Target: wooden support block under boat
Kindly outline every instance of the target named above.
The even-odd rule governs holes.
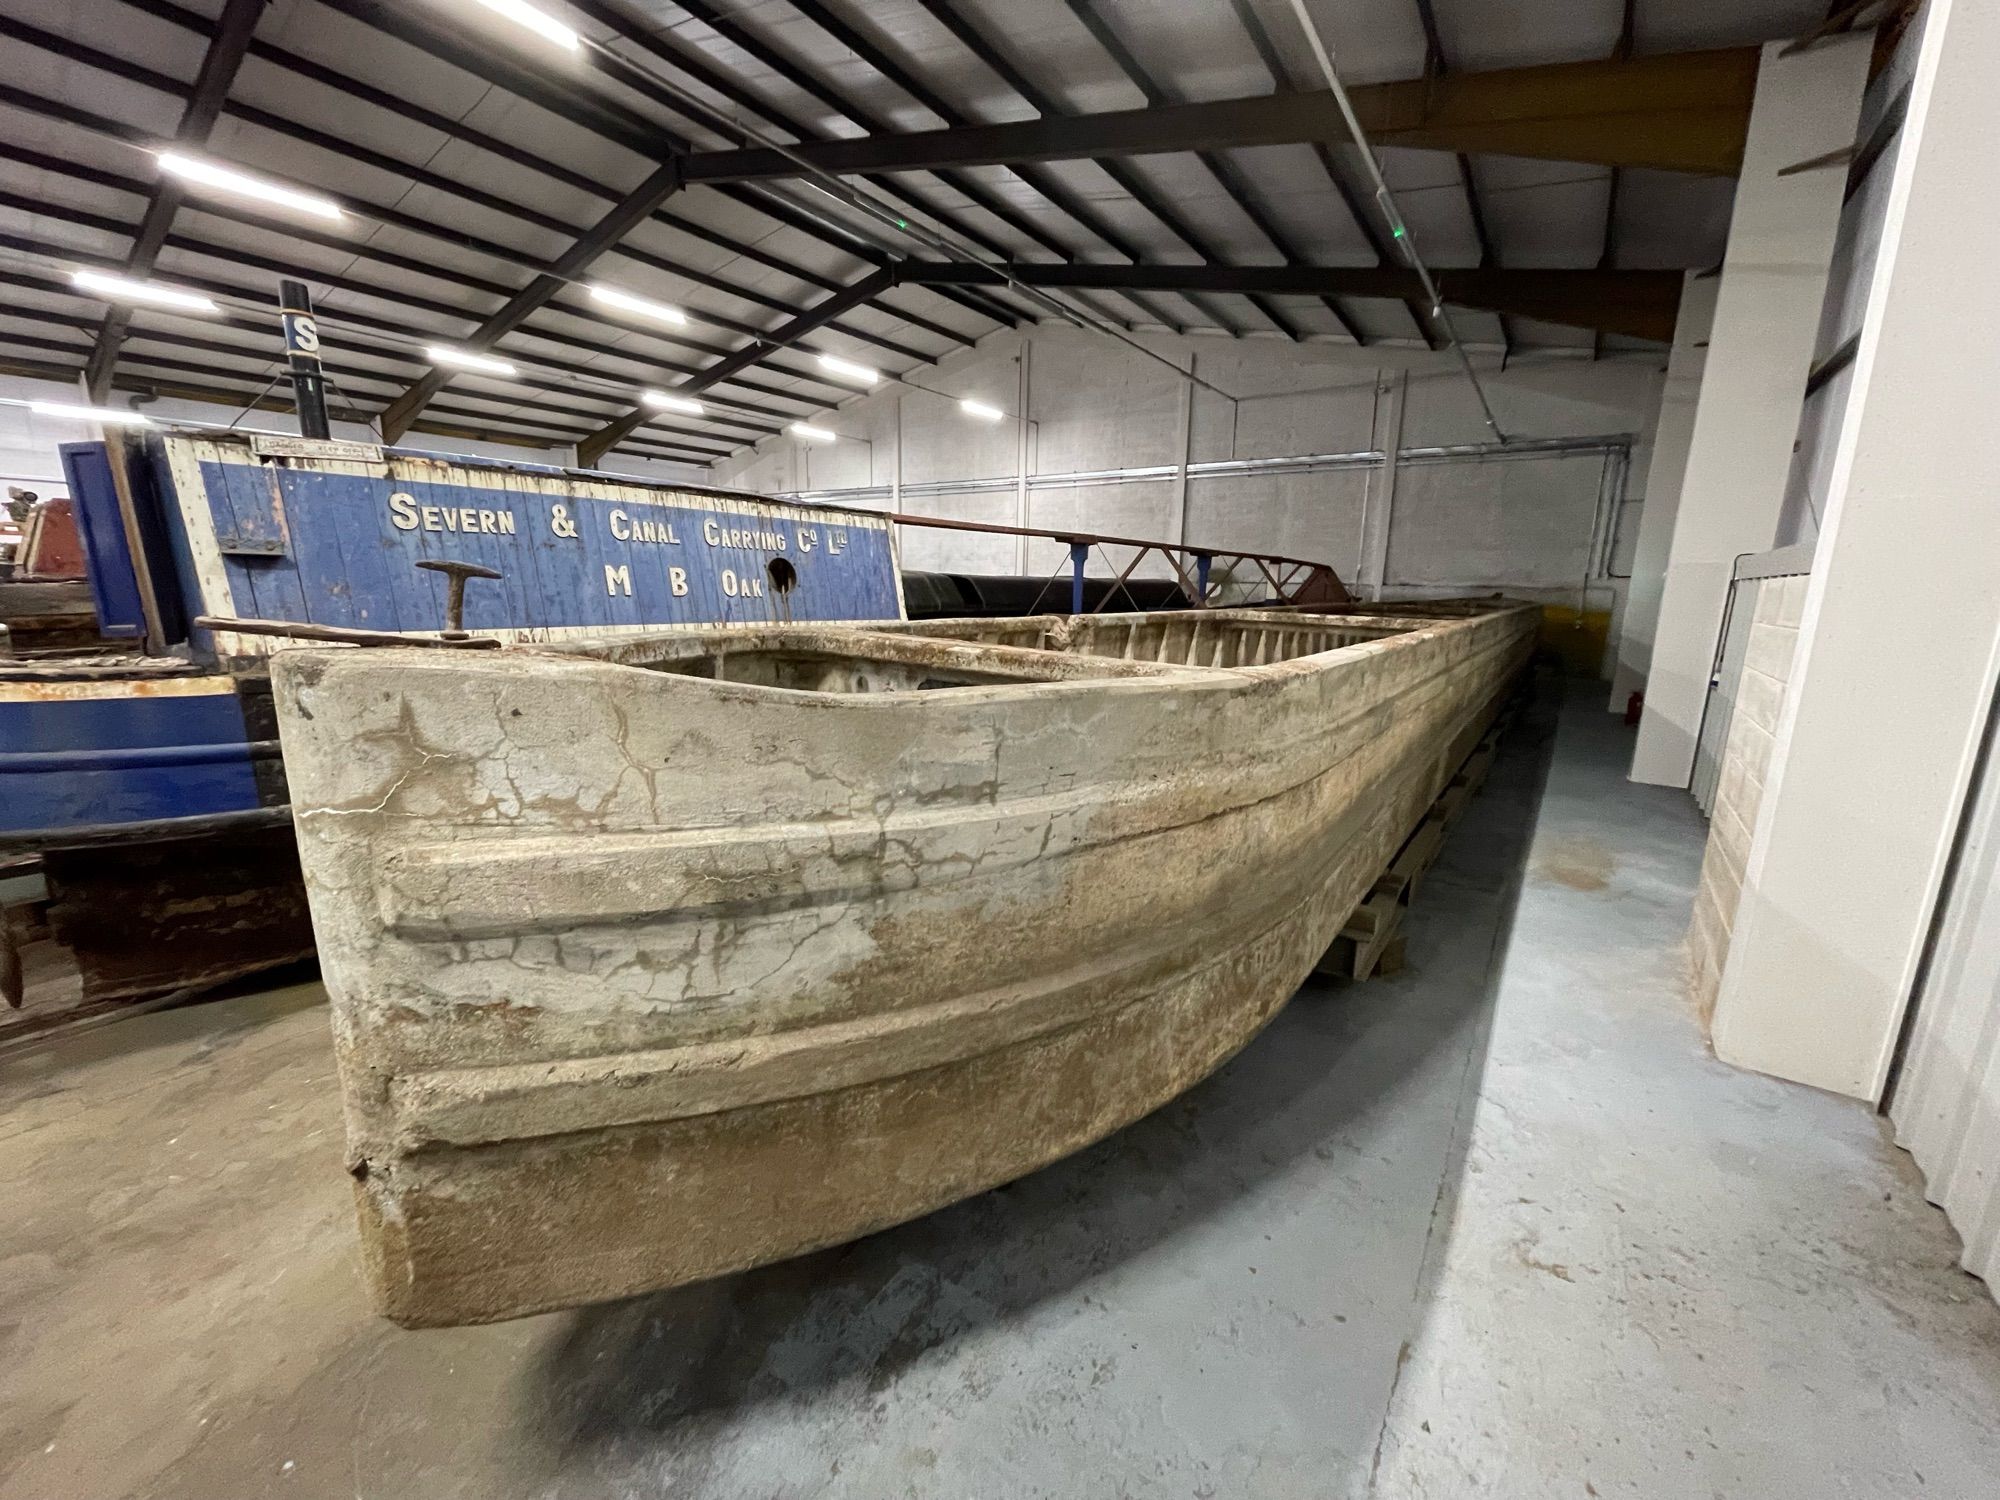
[[[377,1306],[408,1326],[489,1320],[683,1284],[852,1239],[1012,1179],[1103,1137],[1188,1088],[1246,1043],[1288,999],[1481,737],[1533,647],[1536,611],[1501,603],[1442,617],[1206,611],[845,629],[720,628],[553,651],[291,650],[272,667],[300,847],[333,1013],[366,1261]]]
[[[1450,825],[1463,811],[1466,800],[1482,785],[1497,751],[1498,741],[1514,714],[1513,700],[1499,712],[1459,769],[1451,776],[1437,802],[1428,809],[1367,894],[1354,910],[1314,969],[1320,975],[1360,981],[1399,973],[1405,964],[1405,937],[1400,931],[1404,913],[1414,897],[1420,881],[1440,852]]]

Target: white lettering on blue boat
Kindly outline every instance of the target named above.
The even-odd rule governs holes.
[[[516,518],[511,511],[469,507],[440,507],[433,505],[420,505],[410,493],[398,491],[387,497],[391,523],[396,529],[408,531],[417,529],[510,536],[517,534]]]
[[[723,527],[710,517],[703,522],[703,537],[708,546],[715,547],[784,552],[788,546],[788,539],[784,533],[775,529],[756,529]]]
[[[616,508],[610,513],[609,528],[614,539],[660,544],[680,545],[680,541],[670,522],[657,521],[649,519],[633,519],[623,508]]]

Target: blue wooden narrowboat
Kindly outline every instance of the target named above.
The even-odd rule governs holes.
[[[257,892],[298,886],[283,773],[269,708],[267,658],[287,637],[436,640],[454,623],[473,636],[514,642],[614,636],[682,625],[901,618],[905,608],[887,516],[597,473],[268,434],[169,430],[63,448],[102,644],[92,651],[0,658],[0,863],[35,857],[56,896],[57,932],[77,953],[89,994],[126,999],[309,953],[303,900],[263,901]],[[198,886],[229,937],[206,958],[177,949],[189,926],[106,921],[110,909],[184,908]],[[463,589],[463,622],[446,620],[457,589]]]

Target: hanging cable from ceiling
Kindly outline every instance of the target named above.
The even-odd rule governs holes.
[[[1369,174],[1377,203],[1387,221],[1392,237],[1422,285],[1433,319],[1441,326],[1475,394],[1484,422],[1498,441],[1508,441],[1496,417],[1482,383],[1432,277],[1418,251],[1380,167],[1380,163],[1341,80],[1333,58],[1303,0],[1290,0],[1291,8],[1302,29]]]

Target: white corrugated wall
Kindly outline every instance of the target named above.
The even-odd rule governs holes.
[[[2000,766],[1990,746],[1962,831],[1954,869],[1942,901],[1933,948],[1916,1001],[1908,1041],[1888,1106],[1898,1143],[1910,1151],[1926,1179],[1928,1197],[1942,1207],[1964,1241],[1963,1265],[2000,1297]]]

